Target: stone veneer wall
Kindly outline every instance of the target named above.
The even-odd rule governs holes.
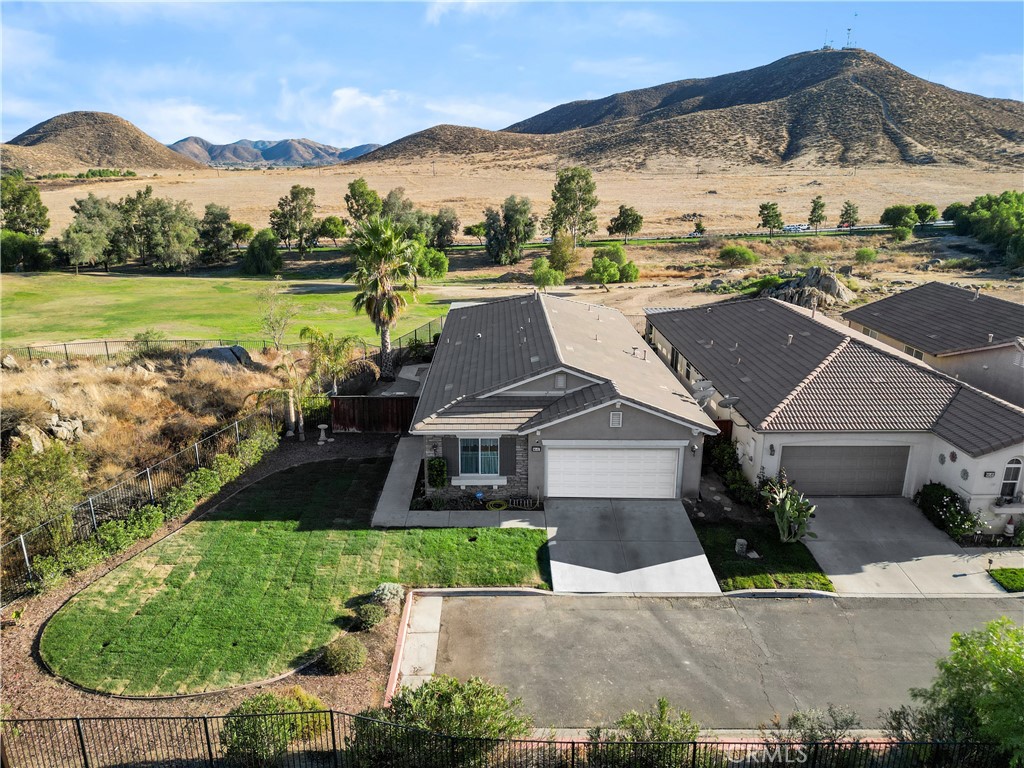
[[[483,491],[486,500],[528,497],[528,469],[529,449],[527,436],[516,436],[515,460],[516,472],[515,476],[508,476],[506,485],[493,488],[488,485],[476,486],[466,486],[464,490],[459,486],[449,486],[437,489],[428,487],[427,492],[430,497],[452,498]],[[453,435],[431,435],[424,438],[426,459],[443,457],[442,441],[444,437],[457,437]],[[453,469],[449,466],[449,476]]]

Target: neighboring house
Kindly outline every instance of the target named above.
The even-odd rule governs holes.
[[[455,305],[450,309],[421,392],[410,433],[425,436],[425,458],[445,458],[450,481],[446,487],[431,490],[435,495],[483,492],[488,499],[522,497],[680,498],[697,496],[704,436],[718,433],[712,421],[646,345],[629,320],[616,310],[537,293],[471,305]]]
[[[1024,308],[1019,304],[939,282],[932,282],[845,312],[843,316],[853,329],[898,349],[954,377],[1018,405],[1024,405]]]
[[[772,298],[677,310],[648,310],[648,336],[656,349],[737,444],[744,472],[753,482],[760,471],[773,476],[784,467],[792,485],[807,495],[914,495],[925,482],[940,482],[964,495],[987,523],[999,530],[1009,514],[1024,514],[1024,504],[999,505],[1020,495],[1024,457],[1024,410],[933,370],[918,361],[835,322]]]

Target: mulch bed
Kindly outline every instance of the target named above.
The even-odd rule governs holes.
[[[303,443],[289,438],[251,470],[200,507],[190,517],[167,524],[158,534],[103,564],[77,575],[59,590],[13,603],[4,609],[5,621],[13,609],[25,609],[16,627],[6,620],[0,636],[0,689],[6,718],[130,716],[189,716],[222,714],[257,692],[283,691],[297,684],[320,698],[327,707],[349,713],[382,704],[400,618],[393,616],[370,631],[358,633],[369,650],[366,667],[355,674],[340,676],[326,674],[319,663],[277,682],[197,697],[155,700],[128,700],[84,692],[48,673],[39,660],[37,645],[42,625],[73,595],[149,546],[216,506],[220,501],[241,488],[287,467],[322,460],[393,455],[397,440],[392,435],[335,435],[336,441],[319,447],[314,436]]]

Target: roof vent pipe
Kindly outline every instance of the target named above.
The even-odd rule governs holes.
[[[980,287],[976,287],[975,292],[975,294],[971,301],[973,301],[977,300],[980,296]]]
[[[632,349],[632,355],[633,357],[637,357],[637,353],[639,348],[638,346],[633,346]]]
[[[813,299],[811,304],[812,318],[813,320],[816,316],[816,312],[818,305],[817,299]]]
[[[989,333],[987,337],[988,343],[992,343],[994,339],[994,335],[995,334]]]
[[[793,334],[788,334],[787,339],[787,346],[792,344],[794,338]]]

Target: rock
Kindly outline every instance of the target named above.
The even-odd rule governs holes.
[[[852,275],[854,269],[852,265],[846,265],[839,268],[838,274],[848,277]]]
[[[0,367],[7,370],[20,370],[21,366],[13,356],[9,354],[4,356],[0,362]]]
[[[60,416],[56,413],[50,413],[47,419],[48,426],[56,426],[60,420]]]
[[[725,285],[725,281],[717,278],[710,281],[709,287],[713,290]]]
[[[73,442],[81,437],[83,430],[83,422],[75,418],[58,420],[48,425],[46,430],[55,438],[67,442]]]
[[[50,368],[54,367],[54,363],[52,359],[47,359],[41,360],[41,366],[44,368]]]
[[[51,410],[55,412],[60,412],[60,406],[59,402],[56,398],[52,398],[48,400],[48,405]]]
[[[199,349],[192,353],[189,357],[189,362],[195,359],[205,359],[221,363],[235,366],[239,365],[244,366],[250,366],[253,362],[248,352],[240,346],[232,346],[228,347],[215,347]]]
[[[14,430],[15,438],[18,442],[27,441],[31,444],[33,454],[43,453],[49,441],[47,437],[43,431],[32,425],[22,423],[17,425]]]
[[[789,280],[774,288],[763,292],[762,296],[771,297],[809,309],[816,304],[820,307],[832,306],[836,301],[851,302],[856,295],[832,274],[823,270],[819,267],[811,267],[805,275]]]
[[[135,364],[131,366],[130,371],[132,375],[137,376],[144,379],[149,379],[151,375],[150,371],[146,368],[139,364]]]
[[[340,381],[338,385],[338,395],[355,395],[366,394],[378,381],[380,377],[380,371],[376,364],[368,360],[359,360],[353,364],[348,376]]]

